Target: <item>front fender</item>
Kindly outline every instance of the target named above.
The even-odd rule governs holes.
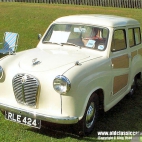
[[[110,64],[107,62],[102,65],[97,67],[97,66],[91,68],[91,70],[85,70],[86,67],[84,66],[80,67],[80,70],[82,70],[82,72],[77,71],[76,67],[72,69],[68,72],[65,75],[70,79],[71,83],[71,90],[66,95],[62,95],[62,113],[68,114],[70,116],[76,116],[80,119],[83,117],[88,101],[91,95],[97,90],[101,88],[104,92],[105,96],[104,97],[104,103],[108,103],[106,102],[108,101],[110,96],[109,95],[112,89],[112,84],[111,69]],[[73,78],[73,74],[75,75]]]

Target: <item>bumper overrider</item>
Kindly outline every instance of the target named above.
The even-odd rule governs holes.
[[[42,121],[45,121],[58,124],[74,124],[78,122],[79,121],[78,117],[60,116],[62,117],[58,116],[51,116],[46,114],[38,113],[35,111],[29,111],[19,108],[3,104],[4,103],[0,103],[0,110],[4,111],[8,111],[21,115],[29,117],[38,119]]]

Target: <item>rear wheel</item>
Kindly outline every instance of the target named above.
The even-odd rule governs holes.
[[[130,91],[128,95],[130,96],[134,95],[135,92],[138,86],[138,79],[139,78],[135,77],[131,86],[131,87]]]

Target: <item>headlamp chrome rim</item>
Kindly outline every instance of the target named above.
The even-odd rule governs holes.
[[[66,77],[62,75],[57,75],[59,76],[56,76],[53,82],[53,86],[54,90],[60,94],[67,94],[65,93],[69,92],[70,88],[71,88],[71,84],[69,79]]]

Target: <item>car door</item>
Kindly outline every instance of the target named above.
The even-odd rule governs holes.
[[[124,96],[128,88],[129,77],[130,73],[130,63],[131,65],[130,55],[129,51],[127,47],[126,32],[125,28],[121,28],[119,29],[115,29],[113,33],[113,35],[111,47],[111,57],[112,75],[112,98],[120,97],[120,98]]]

